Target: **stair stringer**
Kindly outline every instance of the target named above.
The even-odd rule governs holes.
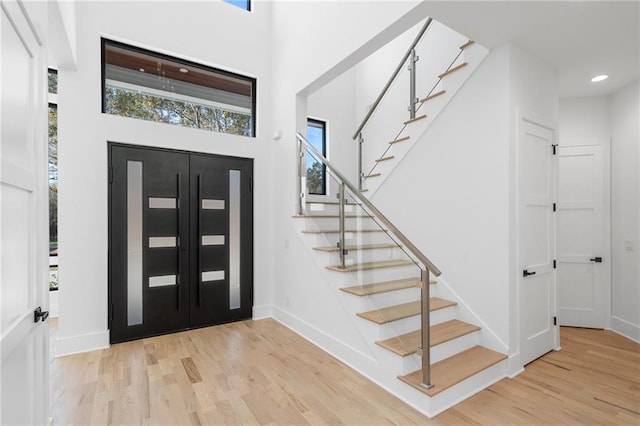
[[[317,227],[312,219],[293,219],[293,224],[307,252],[317,266],[329,291],[334,292],[336,301],[358,331],[370,351],[365,352],[354,347],[347,342],[335,338],[314,325],[294,315],[279,307],[274,308],[273,314],[275,319],[338,359],[427,416],[432,417],[507,376],[505,360],[469,378],[434,397],[429,397],[398,380],[398,376],[420,368],[420,358],[416,355],[400,357],[375,344],[375,340],[382,340],[386,336],[377,325],[355,315],[369,304],[357,301],[371,296],[360,297],[340,291],[340,287],[358,285],[357,274],[331,271],[325,268],[326,256],[322,256],[312,248],[319,244],[330,244],[330,240],[322,234],[302,234],[300,230]],[[432,296],[443,297],[458,303],[457,306],[432,313],[432,323],[437,324],[453,317],[484,327],[461,343],[454,341],[440,345],[465,345],[479,344],[506,353],[505,346],[448,286],[438,277],[438,284],[432,286]],[[437,356],[432,348],[433,362],[437,362],[442,356]],[[442,347],[436,347],[438,351],[442,351]],[[415,292],[418,299],[420,292]],[[332,307],[325,307],[330,311]]]
[[[402,123],[398,123],[398,129],[402,129],[395,138],[396,139],[409,135],[409,140],[394,144],[384,156],[392,155],[394,159],[378,163],[372,171],[374,173],[381,173],[379,177],[365,179],[363,187],[367,189],[366,196],[370,199],[382,185],[412,148],[447,106],[472,75],[489,53],[488,49],[476,42],[465,48],[458,59],[451,65],[454,67],[464,62],[469,63],[465,67],[443,78],[434,89],[433,94],[444,89],[446,93],[424,103],[422,107],[416,112],[416,116],[427,114],[426,118],[407,125],[402,128]],[[365,176],[371,169],[372,165],[365,165]]]

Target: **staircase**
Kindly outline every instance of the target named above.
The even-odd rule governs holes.
[[[431,376],[432,388],[422,386],[420,317],[421,311],[419,270],[400,244],[395,243],[355,199],[346,204],[350,212],[345,214],[346,260],[343,268],[339,258],[340,250],[337,243],[339,231],[339,204],[333,201],[306,202],[306,214],[293,216],[318,264],[328,271],[327,278],[337,283],[345,307],[356,317],[363,335],[370,343],[382,367],[390,370],[390,374],[405,385],[408,394],[418,392],[421,397],[402,398],[410,402],[422,399],[429,415],[436,414],[469,394],[469,388],[473,393],[503,377],[506,355],[488,348],[480,344],[481,326],[460,319],[458,302],[451,297],[437,280],[429,281],[432,295],[429,299],[430,322]],[[445,396],[434,402],[441,395]]]
[[[482,322],[446,284],[438,268],[370,202],[371,196],[380,186],[486,55],[486,49],[468,40],[452,46],[457,50],[420,100],[416,96],[416,47],[431,25],[429,17],[353,136],[359,141],[358,186],[351,183],[302,135],[298,133],[298,190],[300,197],[294,221],[308,249],[342,307],[351,317],[370,351],[361,355],[371,378],[430,417],[505,377],[507,355],[499,351],[504,347],[491,331],[482,328]],[[382,125],[367,127],[370,119],[401,70],[408,61],[410,70],[409,119],[398,119],[398,129],[387,129],[392,118],[386,114],[394,109],[387,106]],[[306,175],[308,154],[326,168],[326,179],[335,181],[326,187],[339,188],[336,201],[311,201],[306,198]],[[363,156],[364,132],[378,136],[388,130],[394,135],[384,142],[382,154],[376,157],[370,155],[377,145],[367,141],[367,154]],[[363,172],[363,165],[368,159],[374,165],[367,173]],[[345,341],[343,349],[349,350],[349,342]]]

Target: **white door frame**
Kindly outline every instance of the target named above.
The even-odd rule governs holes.
[[[603,171],[604,179],[603,186],[604,194],[603,217],[604,224],[603,229],[603,238],[604,242],[602,255],[606,261],[600,265],[603,269],[604,301],[604,329],[611,329],[611,258],[612,254],[611,243],[611,152],[611,138],[564,138],[560,137],[559,142],[560,146],[566,147],[575,146],[602,146],[603,150]],[[556,180],[556,187],[560,183]]]

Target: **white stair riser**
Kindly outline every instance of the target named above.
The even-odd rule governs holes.
[[[339,219],[336,217],[307,217],[303,218],[296,218],[296,220],[304,222],[305,226],[305,229],[338,229],[339,225]],[[380,227],[376,225],[374,220],[368,217],[345,217],[345,229],[351,230],[368,229],[379,229]]]
[[[392,242],[385,232],[352,232],[350,233],[346,233],[345,240],[347,245],[379,244],[388,244]],[[303,238],[307,241],[310,247],[325,246],[336,246],[339,239],[339,234],[337,233],[316,234],[312,233],[302,233]]]
[[[394,280],[415,277],[419,274],[419,269],[413,264],[409,265],[383,268],[353,272],[352,273],[357,281],[358,282],[364,284]]]
[[[339,206],[336,204],[307,204],[305,208],[305,214],[314,215],[320,214],[324,214],[337,215],[339,212]],[[364,214],[363,210],[360,206],[353,204],[345,204],[345,214]]]
[[[431,348],[431,364],[435,363],[468,349],[472,348],[478,344],[478,331],[474,332],[435,346]]]
[[[416,288],[410,288],[408,289],[398,290],[369,296],[361,297],[361,307],[362,311],[368,311],[396,305],[420,300],[420,289]]]
[[[398,248],[386,248],[384,249],[350,250],[349,249],[346,257],[347,265],[399,259],[403,260],[407,259],[403,252]],[[340,261],[339,252],[328,252],[318,251],[318,259],[322,264],[329,265],[337,265]]]
[[[379,332],[377,340],[383,340],[420,329],[421,323],[419,314],[411,317],[379,325]],[[431,312],[430,319],[431,325],[433,325],[453,319],[455,319],[455,307],[446,308]]]

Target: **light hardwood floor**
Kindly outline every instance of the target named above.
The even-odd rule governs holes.
[[[609,331],[561,328],[562,351],[550,353],[528,365],[525,371],[513,380],[505,379],[453,408],[430,420],[318,348],[272,319],[234,323],[114,345],[109,349],[51,360],[51,414],[55,425],[74,424],[196,424],[338,424],[361,425],[396,424],[640,424],[640,346]],[[52,323],[52,335],[56,329],[55,319]]]

